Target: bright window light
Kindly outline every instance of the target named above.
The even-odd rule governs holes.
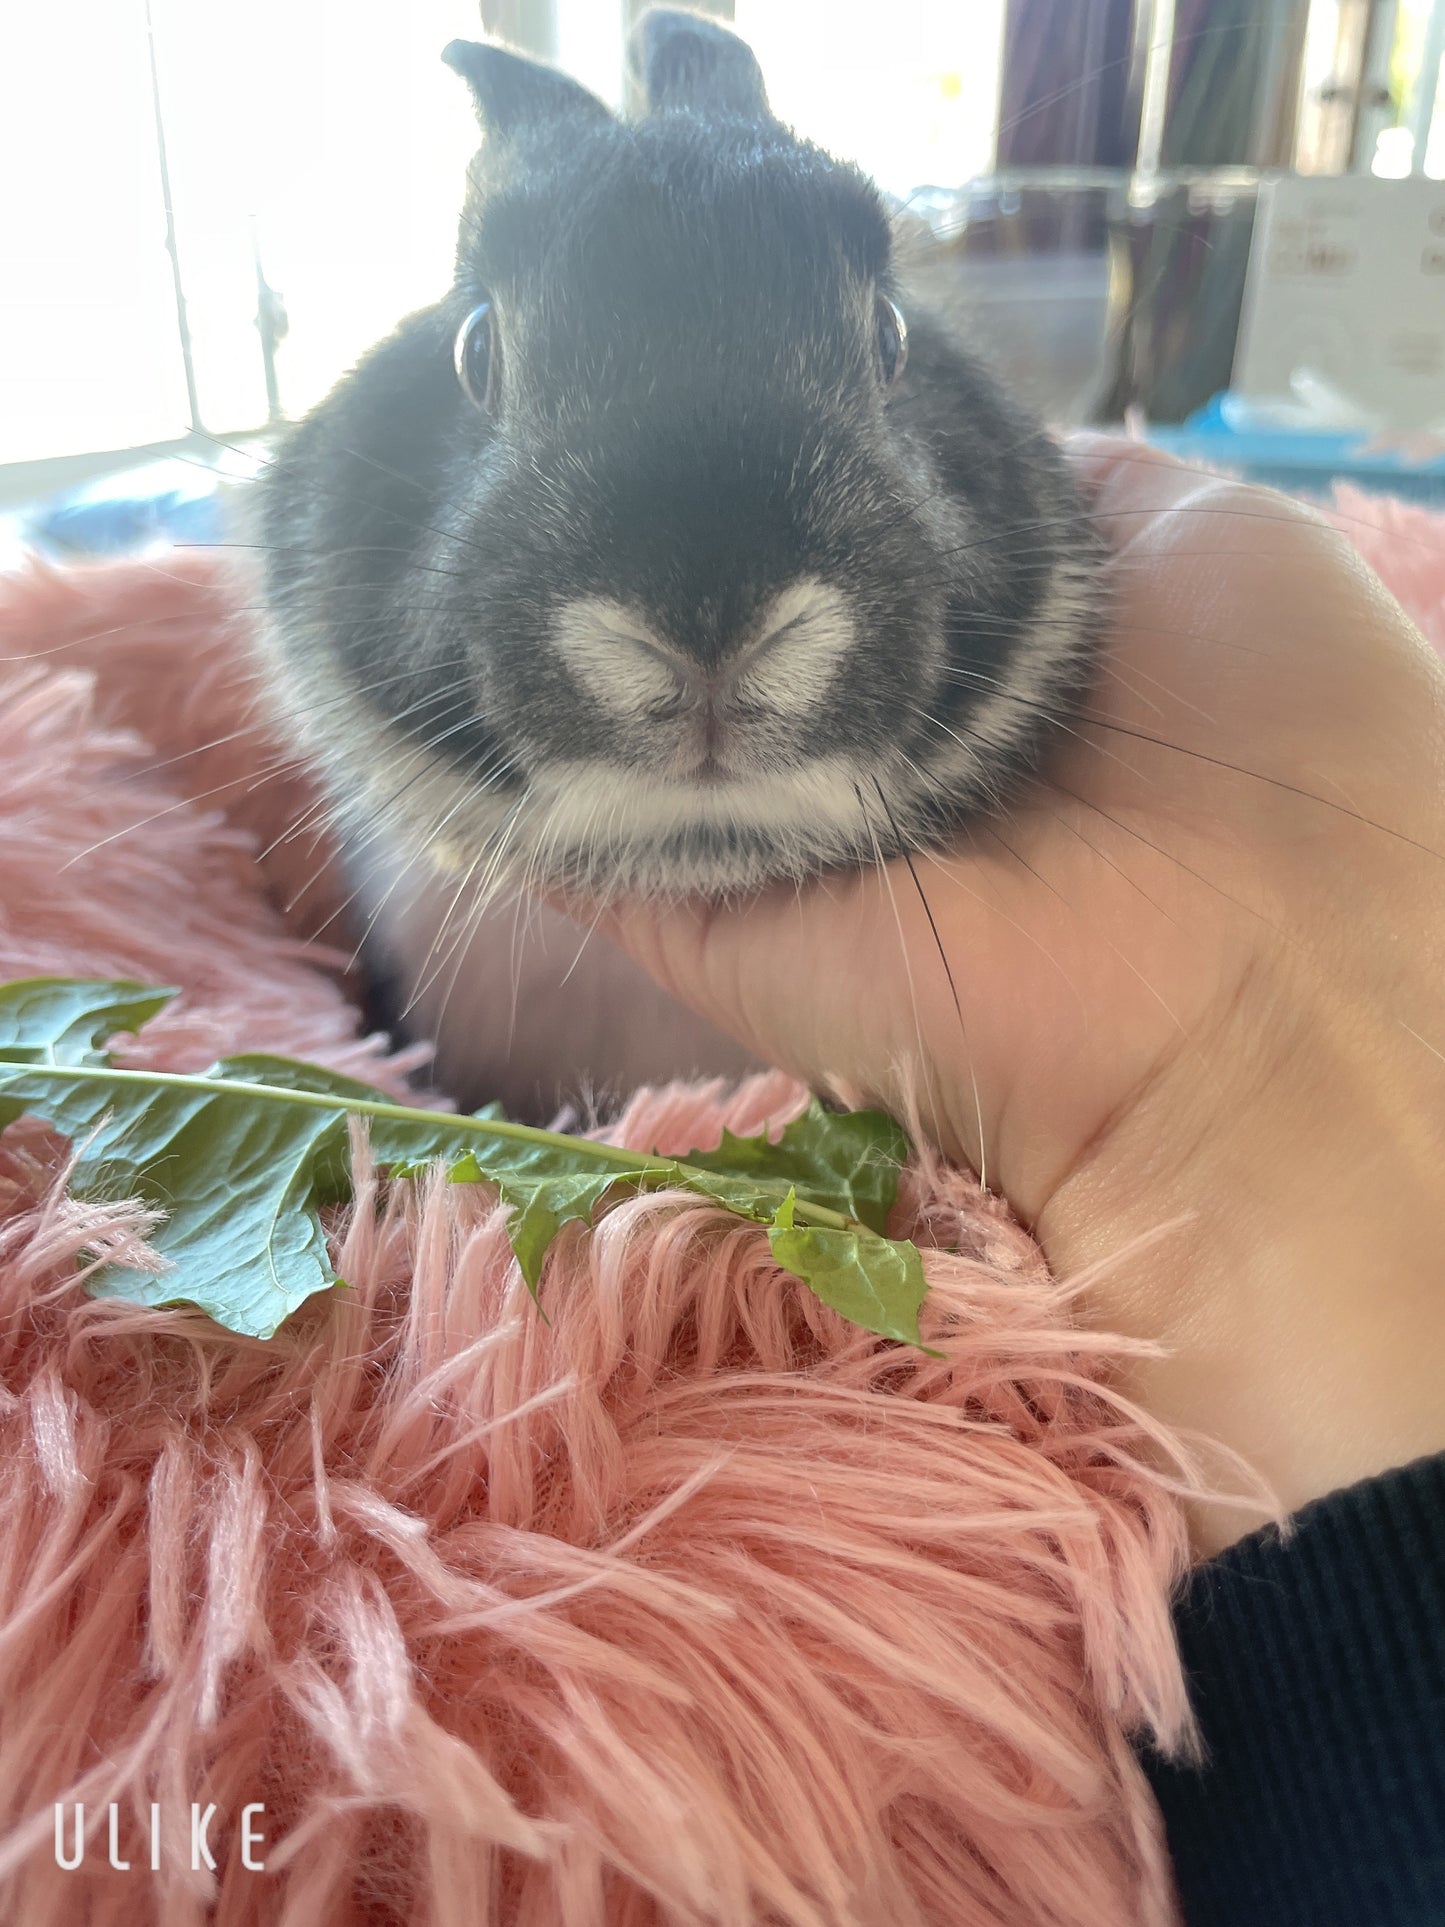
[[[154,0],[150,0],[166,146],[202,426],[220,436],[266,423],[267,400],[257,315],[257,266],[283,298],[291,326],[277,356],[282,409],[299,414],[405,313],[434,299],[448,287],[466,164],[479,138],[467,88],[438,58],[449,38],[480,33],[474,0]],[[160,185],[145,0],[53,0],[6,12],[0,76],[0,162],[10,183],[6,244],[0,259],[0,463],[177,438],[191,428]]]
[[[853,0],[736,0],[736,26],[758,54],[775,112],[830,151],[859,162],[888,189],[902,195],[923,185],[956,186],[991,166],[995,145],[1004,0]]]

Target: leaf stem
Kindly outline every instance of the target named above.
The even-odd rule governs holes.
[[[303,1105],[307,1107],[465,1132],[561,1149],[569,1154],[590,1157],[641,1178],[651,1174],[709,1177],[706,1168],[598,1141],[500,1120],[408,1107],[381,1100],[366,1100],[232,1079],[103,1066],[27,1065],[0,1060],[0,1092],[4,1089],[6,1070],[86,1081],[126,1082],[149,1088],[159,1087]],[[797,1217],[816,1226],[876,1235],[858,1221],[799,1196],[794,1199]]]

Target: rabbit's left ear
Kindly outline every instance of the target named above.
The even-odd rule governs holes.
[[[653,8],[642,17],[633,36],[630,52],[633,69],[642,83],[648,112],[676,109],[722,112],[755,120],[771,119],[763,78],[756,59],[745,42],[710,19],[685,11]]]
[[[503,138],[522,129],[576,118],[596,123],[613,117],[603,102],[560,71],[497,44],[454,40],[443,50],[442,61],[467,80],[485,133]]]

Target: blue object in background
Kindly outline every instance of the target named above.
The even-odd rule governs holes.
[[[167,543],[202,543],[220,539],[218,478],[214,472],[186,462],[161,461],[97,481],[37,507],[23,518],[23,532],[33,546],[54,557],[120,555]]]
[[[1218,395],[1178,427],[1149,427],[1148,442],[1180,458],[1236,473],[1245,479],[1300,496],[1328,498],[1336,481],[1346,481],[1368,491],[1445,507],[1445,450],[1425,460],[1412,459],[1396,447],[1373,447],[1382,438],[1373,430],[1308,429],[1270,425],[1263,411],[1253,409],[1240,398],[1227,393]]]
[[[167,546],[208,544],[225,540],[227,520],[223,486],[229,475],[254,472],[259,463],[246,457],[238,467],[169,457],[106,477],[20,511],[13,519],[14,532],[21,544],[55,560],[118,556]]]

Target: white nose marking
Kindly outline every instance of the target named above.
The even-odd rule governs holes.
[[[589,597],[570,602],[557,613],[552,630],[553,642],[582,689],[610,715],[621,721],[642,721],[660,704],[676,698],[684,684],[675,664],[681,666],[681,658],[651,632],[635,612],[605,598]]]
[[[855,624],[845,597],[837,589],[814,578],[805,578],[781,593],[768,608],[758,639],[739,658],[738,689],[750,700],[779,711],[795,710],[821,703],[856,636]]]
[[[636,610],[606,598],[588,597],[566,604],[554,619],[552,638],[566,665],[589,697],[620,722],[643,722],[660,706],[684,695],[711,711],[735,694],[754,706],[788,714],[822,701],[855,637],[855,621],[841,592],[811,577],[791,585],[768,605],[752,636],[711,671],[657,635]]]

